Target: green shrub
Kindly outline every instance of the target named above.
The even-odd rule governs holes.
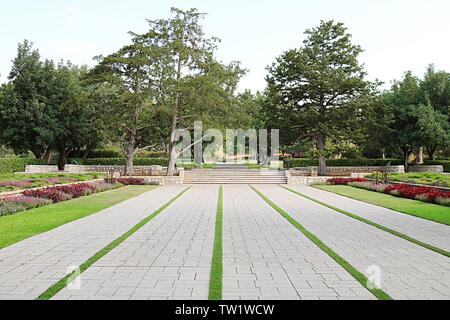
[[[5,174],[17,172],[24,172],[26,164],[27,165],[41,165],[45,164],[45,160],[41,159],[25,158],[0,158],[0,174]]]
[[[75,161],[80,165],[125,165],[125,158],[89,158],[85,159],[75,158],[70,158],[68,163],[73,164],[73,161]],[[168,166],[168,158],[135,158],[133,164],[136,166],[144,166],[155,165]]]
[[[329,166],[384,166],[390,161],[392,165],[402,165],[404,160],[398,159],[326,159],[326,165]],[[318,166],[318,159],[304,158],[288,158],[283,160],[285,169],[287,166],[287,161],[291,161],[291,167],[297,167]]]
[[[88,155],[88,158],[118,158],[122,155],[120,153],[112,150],[93,150],[95,151],[91,151]]]
[[[443,165],[444,169],[444,172],[450,172],[450,160],[425,160],[424,164],[427,165]]]
[[[121,153],[111,150],[94,150],[89,152],[87,158],[117,158],[121,157]],[[84,151],[73,151],[69,154],[71,158],[81,158],[83,155]]]

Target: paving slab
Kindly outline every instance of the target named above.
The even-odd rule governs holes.
[[[259,185],[255,187],[275,203],[333,250],[346,260],[360,272],[372,279],[380,278],[380,288],[396,299],[450,299],[450,258],[398,237],[328,208],[274,185]],[[325,280],[326,287],[336,285],[344,289],[349,288],[354,291],[350,286],[344,285],[343,281]]]
[[[349,273],[285,219],[261,198],[247,185],[223,185],[223,299],[331,299],[376,299],[371,293],[352,277]]]
[[[429,244],[444,250],[450,251],[450,226],[428,220],[392,210],[336,194],[308,186],[288,185],[289,188],[296,191],[333,206],[372,221],[376,223],[400,232],[425,243]]]
[[[215,231],[215,227],[219,189],[219,185],[195,185],[153,219],[102,258],[95,263],[65,288],[52,298],[62,300],[109,298],[141,300],[160,299],[207,299],[209,292],[209,283]]]
[[[49,287],[65,276],[69,269],[76,268],[90,257],[134,226],[141,220],[156,210],[188,186],[182,185],[170,185],[155,189],[83,218],[68,223],[44,233],[39,234],[4,248],[0,250],[0,299],[35,299]]]

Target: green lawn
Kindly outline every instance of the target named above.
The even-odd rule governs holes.
[[[34,209],[7,216],[0,217],[0,248],[2,248],[32,236],[52,229],[69,222],[92,214],[150,190],[156,188],[156,186],[128,186],[117,189],[103,192]]]
[[[177,167],[188,169],[198,169],[202,168],[205,169],[209,169],[213,168],[216,164],[217,163],[205,163],[201,165],[200,164],[192,163],[181,163],[177,165],[179,166]]]
[[[389,195],[377,192],[341,185],[315,185],[314,187],[358,200],[366,202],[404,213],[410,214],[422,218],[445,224],[450,226],[450,208],[445,206],[438,205],[410,199],[396,197]]]
[[[388,180],[398,182],[404,182],[408,183],[421,184],[435,186],[450,187],[450,175],[446,174],[429,172],[418,173],[414,172],[407,173],[388,173]],[[366,177],[375,178],[377,173],[372,173],[372,174]]]

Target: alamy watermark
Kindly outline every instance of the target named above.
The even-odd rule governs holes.
[[[201,121],[194,121],[193,133],[185,129],[179,129],[174,132],[173,140],[178,141],[175,148],[177,156],[177,162],[214,163],[233,163],[242,164],[246,162],[255,163],[266,165],[272,162],[277,163],[279,160],[279,129],[272,129],[270,132],[270,143],[267,129],[261,129],[257,131],[256,129],[225,129],[225,137],[223,131],[213,128],[203,131],[203,125]]]
[[[376,265],[372,265],[367,268],[366,273],[368,275],[367,286],[370,289],[381,289],[381,270],[380,266]]]
[[[72,274],[68,278],[66,283],[67,285],[68,290],[80,290],[81,288],[81,272],[78,266],[74,265],[70,265],[67,269],[66,275],[67,274]]]

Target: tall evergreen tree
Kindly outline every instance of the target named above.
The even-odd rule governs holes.
[[[162,55],[161,60],[161,75],[158,99],[159,103],[171,109],[171,126],[168,173],[170,176],[174,173],[175,165],[178,155],[175,147],[178,139],[177,131],[191,129],[194,120],[202,120],[204,126],[214,124],[215,128],[238,121],[236,104],[237,104],[235,92],[238,81],[244,72],[236,61],[227,65],[221,63],[214,58],[214,53],[218,39],[214,37],[206,38],[199,21],[205,15],[194,9],[183,11],[172,7],[173,18],[148,21],[150,27],[147,33],[139,36],[148,46],[157,48]],[[201,138],[194,143],[202,143]]]
[[[319,155],[319,175],[326,175],[326,148],[325,144],[327,137],[341,137],[345,139],[351,139],[356,125],[361,117],[361,108],[354,100],[368,90],[368,83],[364,80],[365,74],[362,65],[358,63],[357,57],[362,51],[359,46],[352,44],[350,35],[342,23],[336,23],[332,21],[321,21],[320,26],[306,31],[306,37],[301,48],[286,51],[268,68],[269,74],[266,79],[268,84],[266,92],[269,104],[266,108],[266,114],[271,115],[274,124],[289,132],[281,134],[293,143],[303,138],[314,138]]]

